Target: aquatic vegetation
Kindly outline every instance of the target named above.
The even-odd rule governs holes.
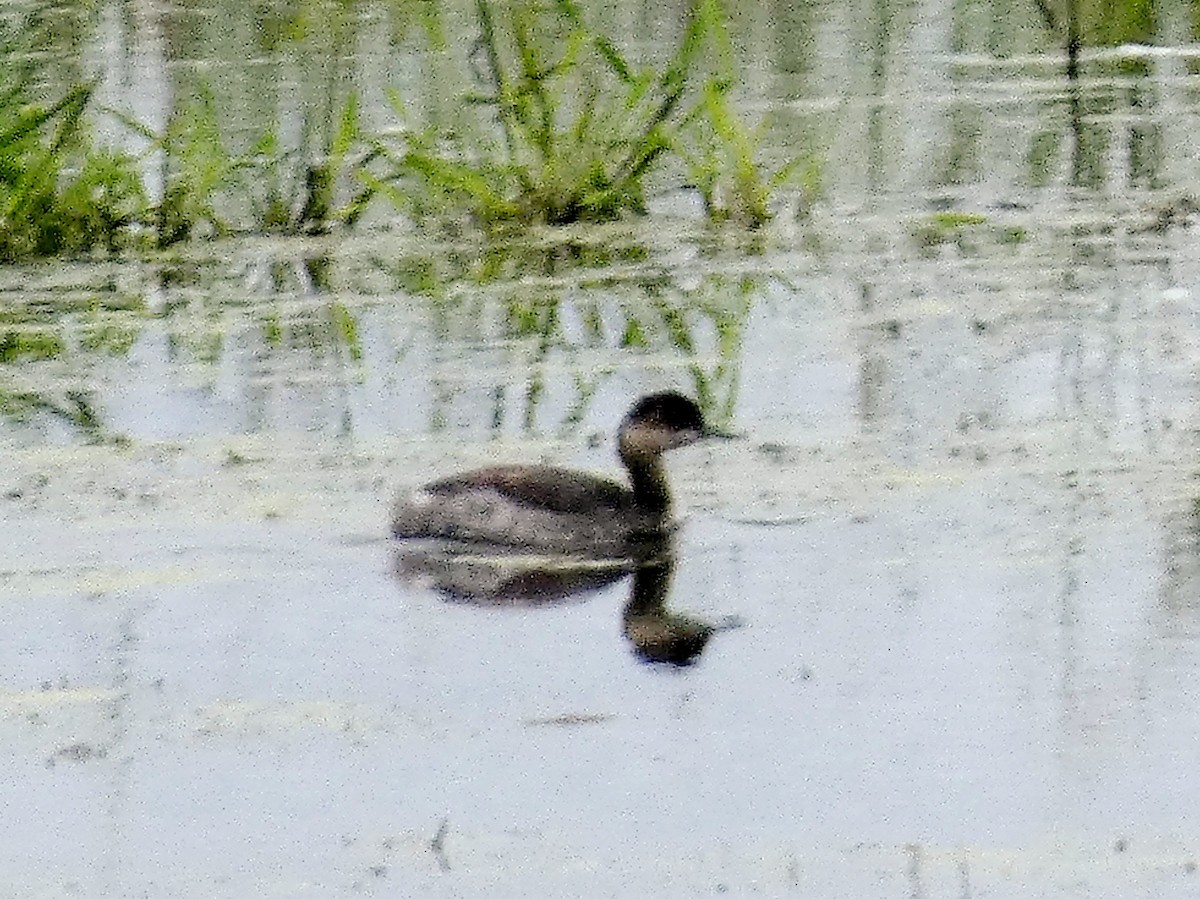
[[[700,193],[707,216],[714,222],[732,221],[753,228],[763,225],[772,218],[768,203],[772,196],[797,173],[803,171],[807,193],[814,193],[819,170],[814,161],[795,157],[768,176],[756,160],[757,146],[763,135],[762,127],[752,130],[739,120],[729,106],[730,82],[710,79],[704,87],[703,100],[693,112],[689,123],[697,126],[687,133],[689,139],[677,140],[673,147],[686,164],[692,186]]]
[[[976,252],[982,244],[1001,245],[1015,245],[1023,243],[1027,239],[1028,233],[1025,227],[1017,224],[997,222],[980,213],[946,210],[933,213],[927,218],[919,220],[912,225],[910,234],[920,249],[928,253],[943,245],[953,245],[961,252]]]
[[[41,327],[34,325],[16,325],[0,330],[0,364],[8,364],[24,361],[51,359],[60,356],[64,350],[64,344],[59,332],[48,326]]]
[[[42,103],[35,88],[36,74],[29,50],[41,26],[30,16],[28,20],[10,24],[0,32],[0,261],[10,261],[28,256],[86,252],[96,249],[114,251],[125,243],[144,203],[143,189],[131,159],[122,154],[89,146],[82,116],[94,89],[93,83],[78,84],[52,103]]]
[[[335,191],[341,184],[355,184],[350,173],[371,151],[358,129],[358,97],[350,91],[339,108],[331,101],[302,123],[302,149],[283,147],[276,125],[267,126],[246,149],[236,150],[228,124],[219,119],[217,98],[207,84],[200,84],[189,98],[173,108],[161,133],[117,109],[102,110],[146,143],[141,157],[94,145],[90,136],[95,82],[77,83],[55,102],[41,102],[46,79],[44,56],[34,52],[52,16],[35,6],[22,19],[0,26],[0,262],[35,256],[171,246],[191,238],[243,233],[313,234],[356,221],[372,191],[357,186],[344,206],[335,204]],[[147,185],[154,181],[161,185],[153,198]]]
[[[0,417],[14,422],[26,422],[38,415],[48,415],[67,424],[89,443],[100,443],[121,444],[125,442],[123,437],[106,431],[96,412],[93,398],[87,393],[70,389],[60,396],[15,387],[7,383],[7,379],[0,379]]]
[[[969,226],[980,225],[987,223],[987,217],[979,213],[970,213],[950,211],[943,211],[932,214],[930,224],[937,229],[949,231]]]
[[[402,126],[397,134],[365,135],[360,125],[357,93],[345,91],[340,109],[331,98],[313,118],[301,117],[302,148],[288,147],[272,124],[239,151],[221,121],[214,93],[206,84],[174,109],[161,133],[117,110],[105,109],[147,144],[141,157],[89,145],[87,126],[94,84],[79,84],[49,106],[31,102],[31,85],[39,82],[25,47],[27,28],[0,37],[0,202],[0,261],[39,255],[171,246],[190,239],[242,233],[315,234],[358,222],[370,203],[382,196],[417,223],[444,225],[467,220],[490,230],[511,224],[603,222],[645,212],[649,179],[663,172],[700,193],[708,219],[757,227],[769,219],[771,196],[801,168],[796,159],[769,173],[757,159],[762,128],[749,128],[733,111],[734,70],[721,0],[696,0],[673,55],[658,68],[635,65],[608,38],[588,28],[573,0],[499,2],[475,0],[479,51],[459,73],[452,107],[419,126],[398,93],[390,99]],[[436,6],[428,4],[419,19],[432,42],[444,40]],[[157,169],[158,196],[150,198],[146,174]]]
[[[203,88],[194,99],[175,110],[164,133],[159,136],[135,120],[123,118],[125,124],[149,142],[152,153],[160,154],[163,184],[162,198],[147,213],[158,247],[166,247],[190,237],[197,228],[206,223],[216,235],[229,230],[215,208],[215,195],[228,184],[235,167],[231,154],[225,149],[216,120],[215,106],[211,91]]]
[[[802,166],[794,159],[770,173],[758,159],[762,127],[750,128],[734,111],[734,67],[721,0],[695,0],[674,53],[657,67],[637,65],[586,23],[573,0],[475,1],[478,51],[456,72],[451,104],[418,125],[398,93],[390,99],[402,127],[397,133],[365,134],[360,124],[358,94],[333,87],[318,112],[300,117],[301,140],[283,141],[278,123],[269,125],[248,143],[235,144],[212,90],[204,84],[173,109],[160,132],[113,108],[104,110],[146,143],[140,156],[91,145],[87,130],[95,84],[79,83],[50,105],[33,102],[32,85],[41,84],[28,51],[28,27],[0,35],[0,228],[0,261],[42,255],[170,247],[186,240],[242,233],[315,234],[358,222],[371,202],[383,197],[415,222],[443,227],[469,222],[490,230],[512,225],[604,222],[645,212],[649,185],[682,184],[700,193],[708,220],[757,227],[770,219],[770,199]],[[437,6],[429,4],[418,18],[430,42],[445,40]]]
[[[334,223],[353,223],[361,213],[369,194],[362,190],[344,207],[335,207],[333,189],[348,167],[350,154],[359,144],[357,97],[352,94],[346,99],[336,127],[330,131],[328,147],[312,158],[283,149],[274,128],[265,129],[244,154],[233,153],[222,131],[212,90],[204,85],[193,99],[176,109],[163,134],[158,134],[135,120],[119,115],[124,123],[150,143],[152,153],[160,157],[164,187],[161,199],[146,211],[159,247],[167,247],[194,236],[221,236],[241,232],[291,234],[325,233]]]
[[[359,332],[359,324],[354,312],[343,303],[333,301],[327,304],[299,311],[283,317],[273,309],[263,316],[260,326],[261,337],[264,347],[272,351],[303,351],[313,358],[338,357],[352,363],[360,363],[363,359],[363,349]]]
[[[537,3],[526,0],[505,4],[475,0],[479,33],[476,84],[464,87],[453,119],[418,126],[400,96],[391,99],[402,128],[396,139],[380,138],[375,146],[387,169],[363,175],[368,184],[417,222],[452,220],[465,215],[488,230],[510,224],[604,222],[646,211],[647,179],[671,162],[689,174],[712,220],[737,220],[754,227],[769,219],[767,203],[772,191],[796,169],[794,163],[767,177],[755,159],[752,133],[734,116],[727,98],[734,79],[724,13],[718,0],[696,0],[672,58],[660,69],[632,64],[608,38],[589,29],[572,0]]]
[[[361,137],[358,120],[358,96],[351,92],[346,99],[327,146],[314,158],[297,161],[298,154],[282,150],[274,130],[266,131],[238,167],[249,171],[253,180],[266,186],[255,197],[256,210],[253,219],[262,230],[276,233],[311,234],[325,233],[335,224],[354,224],[363,212],[370,197],[370,190],[359,189],[344,206],[338,207],[335,201],[335,188],[351,168],[350,158],[360,147]]]
[[[966,237],[971,231],[987,224],[987,217],[981,214],[950,211],[939,211],[913,225],[911,231],[914,240],[923,250],[930,250],[944,244],[953,244],[962,248]]]

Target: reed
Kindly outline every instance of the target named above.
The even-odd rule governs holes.
[[[29,50],[36,42],[41,26],[35,16],[0,30],[0,261],[8,262],[35,255],[76,254],[98,250],[115,251],[125,244],[144,204],[144,194],[132,160],[126,155],[89,146],[84,125],[84,112],[95,88],[92,82],[78,84],[50,104],[38,101],[36,73]]]
[[[573,0],[496,2],[475,0],[478,27],[476,88],[464,90],[457,120],[418,127],[398,94],[391,98],[401,127],[397,139],[376,141],[377,155],[388,163],[383,173],[363,175],[367,183],[419,223],[452,221],[463,216],[489,230],[514,225],[606,222],[646,211],[647,179],[670,164],[702,194],[709,217],[716,221],[737,220],[753,227],[767,221],[770,193],[795,170],[791,164],[767,176],[756,161],[753,133],[735,116],[728,98],[734,76],[725,17],[718,0],[696,0],[672,57],[659,69],[633,64],[608,38],[589,29]]]

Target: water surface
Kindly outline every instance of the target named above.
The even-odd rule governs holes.
[[[704,229],[686,192],[659,196],[651,219],[570,234],[582,252],[561,253],[558,234],[500,248],[375,231],[324,241],[223,241],[159,262],[7,269],[0,309],[24,349],[2,364],[0,600],[7,637],[0,691],[7,761],[0,802],[19,823],[0,858],[6,894],[559,895],[1190,895],[1196,891],[1199,608],[1196,438],[1200,331],[1189,143],[1197,118],[1183,12],[1165,8],[1154,42],[1183,51],[1089,50],[1074,106],[1053,39],[1004,17],[995,32],[957,7],[876,4],[869,9],[815,6],[784,28],[740,18],[743,46],[779,44],[747,83],[747,110],[774,114],[770,153],[787,154],[797,133],[825,154],[824,189],[754,238]],[[669,608],[713,621],[736,614],[745,626],[715,634],[695,664],[682,669],[640,661],[621,632],[627,580],[550,608],[476,608],[394,579],[386,502],[399,487],[475,463],[529,458],[615,472],[610,433],[633,396],[669,386],[703,396],[712,416],[745,436],[676,452],[670,468],[684,512]],[[420,66],[364,28],[362,59]],[[148,16],[177,46],[189,9]],[[155,49],[135,26],[127,60]],[[183,79],[182,53],[152,70]]]

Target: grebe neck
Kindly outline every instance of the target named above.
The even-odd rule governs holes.
[[[670,494],[661,454],[640,452],[623,445],[620,449],[620,457],[628,472],[635,505],[641,511],[666,518],[670,510]]]

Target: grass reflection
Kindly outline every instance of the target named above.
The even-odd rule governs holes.
[[[642,266],[627,269],[617,261],[611,269],[579,269],[563,257],[561,248],[513,247],[521,263],[500,259],[495,246],[486,262],[449,264],[445,257],[408,256],[387,264],[401,289],[418,286],[437,360],[430,371],[438,407],[450,405],[461,390],[485,380],[483,372],[463,373],[463,358],[475,359],[497,382],[492,391],[492,430],[498,432],[513,413],[514,392],[520,397],[517,415],[524,433],[537,431],[538,410],[550,383],[569,384],[573,399],[561,421],[560,434],[568,433],[583,420],[590,402],[607,381],[634,364],[652,369],[684,369],[690,384],[675,383],[695,396],[716,427],[727,425],[735,407],[746,328],[753,305],[765,286],[763,277],[708,273],[686,287],[675,274]],[[646,249],[631,247],[616,251],[609,259],[640,258]],[[494,276],[513,267],[542,274],[513,279]],[[446,426],[449,418],[443,407],[431,415],[434,431]]]
[[[335,301],[315,307],[291,312],[286,318],[273,308],[262,312],[259,317],[264,355],[305,351],[312,359],[343,358],[354,363],[362,362],[363,354],[357,318],[345,304]]]
[[[88,394],[78,391],[69,391],[63,396],[18,389],[6,384],[0,378],[0,417],[21,423],[30,422],[37,414],[47,414],[67,424],[89,443],[123,443],[122,439],[107,433],[96,411],[93,400]]]
[[[121,429],[134,431],[142,392],[168,407],[176,395],[189,421],[208,415],[240,427],[271,419],[244,415],[239,404],[270,401],[310,409],[314,395],[369,411],[374,426],[393,419],[388,404],[407,404],[402,426],[411,428],[416,408],[434,430],[465,419],[496,432],[576,434],[599,395],[618,391],[622,396],[645,388],[644,380],[686,391],[697,398],[716,427],[726,424],[736,401],[745,332],[752,305],[764,288],[763,278],[711,272],[695,277],[645,262],[653,253],[644,245],[599,238],[594,245],[580,236],[576,246],[515,244],[508,258],[493,244],[486,253],[429,251],[392,257],[383,262],[278,257],[251,248],[236,258],[173,262],[144,268],[135,288],[142,297],[72,289],[40,292],[0,315],[0,382],[6,419],[26,423],[45,413],[101,433],[106,406],[103,393],[85,407],[60,398],[81,384],[113,384]],[[467,418],[453,413],[465,402],[474,406]]]
[[[143,304],[122,293],[57,291],[48,290],[30,295],[20,302],[0,301],[0,418],[16,424],[30,424],[44,417],[69,425],[69,429],[89,443],[120,441],[105,427],[92,389],[84,375],[102,360],[127,355],[144,326]]]

